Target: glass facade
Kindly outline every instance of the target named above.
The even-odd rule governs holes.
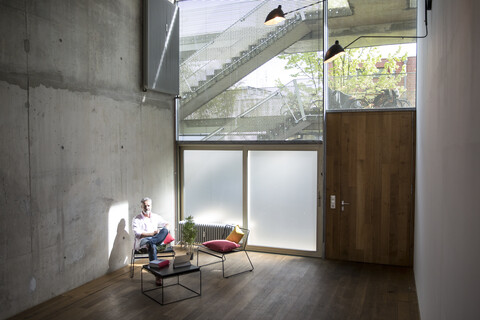
[[[180,34],[181,61],[180,70],[180,99],[178,112],[179,141],[256,141],[321,140],[323,117],[322,80],[321,65],[303,73],[296,67],[297,63],[288,57],[300,53],[320,56],[323,49],[323,3],[314,4],[312,0],[296,1],[179,1],[181,13]],[[263,25],[267,14],[280,4],[285,13],[303,6],[307,8],[287,14],[285,22],[274,26]]]
[[[328,110],[352,110],[356,109],[381,110],[392,108],[414,108],[416,101],[416,39],[410,38],[416,36],[416,1],[388,0],[380,2],[376,1],[373,6],[369,1],[359,2],[351,16],[347,17],[329,17],[328,21],[329,45],[333,45],[338,40],[341,46],[347,47],[345,55],[327,64],[328,72]]]
[[[329,64],[328,90],[329,94],[328,110],[363,109],[410,108],[415,108],[416,64],[415,44],[404,44],[402,45],[389,45],[356,49],[347,49],[347,54]]]
[[[416,0],[356,1],[354,8],[349,0],[328,0],[328,46],[338,40],[343,47],[349,45],[340,59],[324,65],[324,4],[313,0],[295,1],[249,0],[180,1],[180,98],[177,108],[177,140],[183,142],[181,167],[182,215],[193,215],[197,223],[224,223],[245,224],[253,230],[249,244],[261,247],[319,252],[318,241],[322,236],[321,204],[317,204],[317,195],[321,193],[321,184],[317,183],[318,169],[324,157],[321,144],[308,144],[319,148],[315,151],[305,148],[307,142],[323,142],[324,113],[329,111],[382,110],[397,108],[414,108],[416,99],[416,41],[408,37],[416,36]],[[286,12],[286,21],[274,26],[265,26],[263,22],[269,11],[279,6]],[[303,235],[298,244],[284,240],[278,231],[292,227]],[[271,142],[275,151],[261,144],[250,142]],[[298,150],[289,150],[289,145],[280,142],[293,142]],[[202,142],[199,147],[192,147],[188,142]]]
[[[313,0],[293,1],[248,0],[240,1],[180,1],[180,95],[177,124],[179,141],[323,141],[323,116],[324,112],[323,67],[323,4]],[[331,45],[337,39],[344,47],[360,36],[346,51],[346,55],[328,64],[328,110],[351,109],[377,109],[415,107],[416,55],[416,41],[402,36],[416,36],[416,1],[390,0],[375,3],[374,7],[369,1],[358,2],[354,9],[349,0],[329,0],[328,5],[328,31]],[[267,26],[263,24],[268,12],[280,5],[286,13],[286,21],[274,26]]]

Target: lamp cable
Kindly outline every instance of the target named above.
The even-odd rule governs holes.
[[[315,5],[326,1],[327,0],[321,0],[323,1],[318,1],[314,3],[301,7],[291,11],[285,13],[285,15],[301,10]]]

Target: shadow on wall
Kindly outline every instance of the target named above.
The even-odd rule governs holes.
[[[126,224],[125,219],[121,219],[118,224],[117,229],[117,233],[115,237],[109,259],[109,267],[108,272],[112,272],[127,265],[128,264],[130,251],[132,247],[132,241],[129,234],[126,230]]]

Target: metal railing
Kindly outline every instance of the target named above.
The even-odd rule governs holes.
[[[288,8],[297,6],[303,3],[313,3],[313,0],[305,1],[291,1],[285,0],[281,1],[265,0],[252,10],[184,61],[180,66],[181,81],[180,82],[180,93],[185,104],[197,92],[208,87],[211,83],[228,74],[263,50],[294,27],[302,18],[300,13],[293,15],[285,22],[279,26],[274,28],[264,26],[263,23],[266,16],[270,10],[280,5],[284,8]]]
[[[256,140],[283,140],[288,139],[290,135],[298,133],[289,129],[298,124],[313,119],[318,120],[323,114],[323,101],[319,99],[317,94],[312,94],[307,92],[313,90],[309,80],[304,79],[302,80],[293,80],[284,86],[273,91],[265,91],[265,96],[258,98],[255,104],[228,121],[222,126],[213,129],[211,133],[205,136],[201,141],[235,140],[240,138],[245,139],[249,137]]]

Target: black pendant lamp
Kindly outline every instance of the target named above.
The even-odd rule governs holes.
[[[266,25],[274,25],[279,23],[285,20],[285,16],[290,13],[295,12],[300,10],[317,4],[325,1],[327,0],[322,0],[299,8],[288,12],[284,13],[280,5],[275,9],[270,12],[267,16],[264,23]]]
[[[285,15],[282,9],[280,4],[278,7],[270,12],[267,16],[264,23],[266,25],[274,25],[280,23],[280,22],[285,20]]]
[[[400,39],[410,38],[414,39],[423,38],[427,37],[428,33],[427,11],[432,10],[432,0],[425,0],[425,24],[426,34],[423,36],[361,36],[357,38],[346,46],[344,48],[340,45],[338,40],[335,41],[335,44],[330,47],[327,51],[324,58],[324,63],[330,62],[345,54],[345,49],[361,38],[402,38]],[[270,12],[267,16],[264,23],[266,25],[273,25],[277,24],[286,19],[285,16],[290,13],[312,6],[321,2],[325,2],[327,0],[321,0],[306,6],[284,13],[280,5],[275,9]]]
[[[331,46],[327,51],[325,55],[324,62],[325,63],[327,63],[334,60],[339,57],[345,54],[344,48],[340,45],[338,40],[336,40],[334,45]]]

